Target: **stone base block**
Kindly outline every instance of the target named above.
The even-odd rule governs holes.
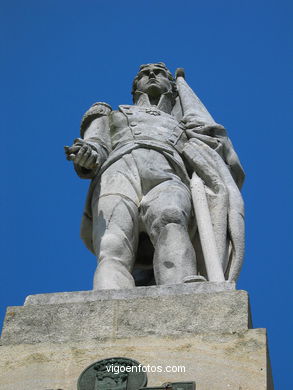
[[[154,372],[147,372],[149,386],[156,386],[168,381],[196,381],[196,390],[265,390],[270,389],[270,371],[268,366],[266,336],[265,329],[255,329],[236,333],[213,333],[196,335],[160,337],[156,336],[136,337],[116,339],[111,338],[107,340],[94,339],[83,342],[52,343],[48,342],[34,345],[25,344],[5,346],[1,346],[0,365],[0,376],[1,390],[77,390],[77,380],[83,369],[98,360],[116,356],[122,356],[134,359],[147,366]],[[162,372],[155,372],[154,366],[162,368]],[[172,366],[176,368],[177,372],[168,372]]]
[[[125,357],[136,360],[150,369],[147,373],[149,386],[158,386],[165,382],[196,381],[196,390],[272,390],[267,352],[266,330],[251,328],[248,294],[244,291],[235,291],[233,284],[196,283],[192,285],[141,288],[125,291],[83,292],[48,294],[27,297],[25,306],[8,308],[1,339],[0,356],[0,390],[77,390],[77,380],[83,370],[96,361],[112,357]]]
[[[109,299],[87,302],[46,304],[42,305],[29,305],[18,307],[8,307],[1,339],[2,344],[17,344],[26,343],[82,341],[99,338],[99,339],[148,336],[153,335],[162,336],[216,332],[226,333],[247,330],[249,326],[249,306],[247,292],[240,291],[226,291],[215,293],[196,293],[192,292],[176,295],[139,297],[131,299]]]

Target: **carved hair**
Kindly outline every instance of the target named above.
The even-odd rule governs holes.
[[[172,91],[170,91],[173,95],[173,99],[175,99],[178,94],[177,91],[175,80],[173,76],[166,66],[163,62],[157,62],[159,63],[155,63],[145,64],[141,65],[139,71],[133,81],[132,88],[132,95],[134,96],[137,87],[137,83],[141,73],[143,70],[151,65],[154,65],[162,69],[166,72],[168,78],[171,82],[172,87]]]

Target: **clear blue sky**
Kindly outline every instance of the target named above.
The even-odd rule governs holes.
[[[21,305],[28,294],[91,289],[95,258],[85,248],[79,238],[79,225],[88,184],[77,177],[70,163],[64,159],[63,145],[70,144],[79,134],[79,125],[82,114],[94,101],[106,101],[114,108],[119,104],[131,104],[131,83],[140,63],[164,61],[173,73],[177,67],[185,67],[187,80],[198,94],[216,120],[226,126],[247,174],[243,193],[246,204],[247,243],[245,261],[238,288],[247,290],[250,295],[254,326],[267,328],[276,389],[293,389],[292,376],[290,381],[292,350],[289,340],[292,336],[292,215],[291,211],[292,145],[292,122],[289,113],[289,69],[290,15],[293,8],[289,1],[256,0],[190,1],[157,0],[139,1],[64,0],[60,1],[12,1],[1,2],[0,30],[1,50],[1,114],[2,139],[1,156],[2,161],[1,220],[1,320],[8,305]]]

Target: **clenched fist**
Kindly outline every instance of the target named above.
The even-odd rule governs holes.
[[[76,164],[82,167],[90,170],[96,168],[100,162],[100,158],[99,154],[95,151],[93,147],[85,141],[79,138],[77,138],[74,143],[71,147],[67,146],[64,147],[67,159],[72,161]]]

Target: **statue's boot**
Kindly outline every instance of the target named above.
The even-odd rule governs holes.
[[[115,258],[108,260],[110,259],[100,261],[95,273],[94,277],[93,290],[108,289],[122,289],[133,288],[135,287],[135,283],[134,279],[125,263],[120,261],[120,258]]]

